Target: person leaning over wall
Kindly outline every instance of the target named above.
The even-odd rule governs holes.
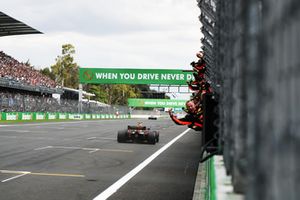
[[[194,100],[190,100],[186,102],[186,107],[185,111],[188,113],[185,116],[185,117],[178,119],[174,114],[172,111],[172,109],[169,110],[169,113],[170,117],[175,124],[180,125],[187,125],[188,127],[198,131],[201,131],[203,126],[202,117],[202,109]]]

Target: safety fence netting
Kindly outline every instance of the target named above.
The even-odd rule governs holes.
[[[78,100],[66,99],[56,99],[51,96],[47,95],[38,95],[30,93],[13,91],[15,92],[0,91],[0,112],[50,112],[73,113],[77,113],[100,114],[116,114],[114,113],[123,114],[127,114],[131,111],[128,106],[114,105],[110,105],[88,100],[80,102]]]
[[[227,173],[231,175],[235,192],[243,193],[247,199],[270,199],[274,200],[288,199],[295,200],[299,198],[299,187],[300,183],[299,174],[300,158],[298,154],[300,147],[300,107],[297,102],[300,98],[300,36],[300,1],[296,0],[277,1],[265,0],[232,1],[228,0],[197,0],[201,12],[199,19],[202,25],[201,30],[204,36],[201,41],[207,68],[205,75],[215,93],[216,101],[210,105],[210,114],[214,128],[209,134],[218,141],[216,145],[219,153],[223,154]]]

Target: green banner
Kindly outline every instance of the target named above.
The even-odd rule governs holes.
[[[33,113],[27,112],[22,112],[24,113],[19,113],[19,120],[33,120]]]
[[[55,113],[46,113],[46,119],[50,120],[54,120],[57,119],[57,114]]]
[[[192,79],[192,72],[186,72],[182,70],[176,70],[166,69],[162,70],[158,69],[114,69],[103,68],[80,68],[79,73],[80,83],[87,83],[110,84],[162,84],[181,85],[185,85],[187,81]]]
[[[6,113],[5,112],[1,113],[1,120],[8,120],[6,121],[14,120],[12,121],[18,120],[18,113],[16,112],[10,112]]]
[[[185,107],[186,100],[179,100],[161,99],[142,99],[128,98],[128,106],[135,107],[146,107],[163,108],[172,108],[181,107],[179,108]]]
[[[68,114],[64,113],[59,113],[58,118],[59,119],[68,119]]]
[[[33,120],[45,120],[46,117],[44,113],[33,113]]]

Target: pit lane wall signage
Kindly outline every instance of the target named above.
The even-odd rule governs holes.
[[[145,107],[162,108],[180,108],[185,107],[186,100],[179,100],[161,99],[146,99],[132,98],[128,98],[128,106],[133,107]]]
[[[132,69],[100,68],[80,68],[79,73],[80,83],[86,83],[109,84],[160,84],[183,85],[187,85],[186,81],[191,80],[193,76],[192,77],[192,72],[186,72],[182,70],[175,70],[167,69],[163,70],[157,69]]]
[[[0,121],[27,121],[31,120],[35,121],[44,120],[48,121],[49,120],[80,120],[101,119],[121,119],[130,118],[130,114],[121,114],[117,116],[114,114],[89,114],[59,113],[54,113],[34,112],[0,112]]]

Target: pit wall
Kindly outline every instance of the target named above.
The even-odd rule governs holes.
[[[82,120],[103,119],[122,119],[131,118],[130,115],[126,114],[121,114],[117,116],[113,114],[88,114],[68,113],[58,113],[30,112],[0,112],[0,122],[11,121],[29,121],[50,120]]]
[[[243,194],[239,194],[235,193],[232,184],[232,176],[226,174],[226,170],[224,164],[224,160],[222,156],[218,155],[214,156],[208,160],[204,163],[205,167],[205,183],[206,187],[205,194],[205,198],[201,198],[207,200],[245,200],[245,196]]]

